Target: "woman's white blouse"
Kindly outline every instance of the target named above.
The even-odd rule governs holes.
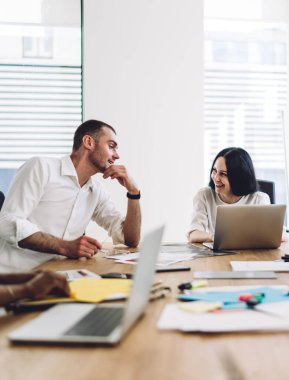
[[[193,206],[191,222],[189,227],[188,236],[192,231],[196,230],[205,231],[214,234],[217,206],[220,205],[228,205],[228,203],[223,202],[219,197],[217,193],[209,187],[204,187],[199,190],[195,196],[193,202]],[[265,193],[257,191],[257,192],[244,196],[242,196],[238,202],[234,203],[234,205],[251,204],[264,204],[262,205],[270,204],[269,196]]]

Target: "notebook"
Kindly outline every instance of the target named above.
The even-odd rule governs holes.
[[[286,206],[282,205],[271,204],[269,205],[221,205],[217,207],[217,211],[215,229],[215,237],[213,243],[203,243],[203,245],[214,250],[235,249],[272,249],[280,246],[284,221]]]
[[[125,304],[96,304],[76,303],[62,304],[55,306],[44,312],[39,316],[20,327],[9,335],[9,340],[14,343],[21,342],[73,344],[108,344],[113,345],[119,343],[122,339],[144,312],[150,296],[150,291],[154,275],[156,263],[160,247],[164,226],[161,226],[146,235],[143,240],[140,257],[136,266],[134,276],[131,292]]]

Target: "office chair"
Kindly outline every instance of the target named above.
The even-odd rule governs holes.
[[[3,192],[1,190],[0,193],[0,211],[1,209],[5,199],[5,196]]]
[[[275,183],[270,181],[262,180],[257,180],[257,182],[258,190],[268,194],[270,199],[271,204],[275,204]]]

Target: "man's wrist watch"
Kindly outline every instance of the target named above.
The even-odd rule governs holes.
[[[130,194],[128,191],[127,193],[127,198],[135,200],[139,200],[141,197],[140,191],[138,194]]]

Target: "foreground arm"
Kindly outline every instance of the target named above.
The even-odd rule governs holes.
[[[42,232],[37,232],[35,233],[20,241],[19,241],[18,245],[23,248],[46,253],[59,254],[65,256],[69,258],[74,258],[85,257],[90,258],[96,254],[99,249],[101,249],[101,244],[97,240],[87,236],[82,236],[77,239],[70,241],[64,240],[50,235]]]
[[[125,242],[126,245],[132,247],[137,247],[139,243],[140,239],[141,219],[141,215],[140,204],[139,200],[133,199],[128,199],[127,213],[123,226]]]
[[[213,242],[214,240],[214,234],[205,231],[195,230],[189,234],[189,242],[192,243],[198,243],[209,242]]]
[[[27,282],[33,278],[36,274],[38,272],[34,272],[30,271],[32,272],[23,272],[4,274],[1,273],[0,276],[0,285],[13,284],[19,284]]]
[[[126,217],[124,221],[123,228],[125,244],[131,247],[135,247],[138,246],[140,240],[141,220],[141,212],[139,199],[128,199],[127,212]],[[139,195],[140,191],[138,187],[133,180],[129,175],[125,167],[121,165],[111,165],[104,173],[103,178],[117,179],[120,184],[126,188],[129,194],[134,195]]]
[[[0,282],[6,285],[0,285],[0,306],[4,306],[12,302],[27,298],[34,299],[40,299],[49,294],[53,294],[61,296],[69,296],[70,293],[67,281],[64,276],[51,272],[28,272],[27,274],[21,273],[23,274],[0,275]]]

